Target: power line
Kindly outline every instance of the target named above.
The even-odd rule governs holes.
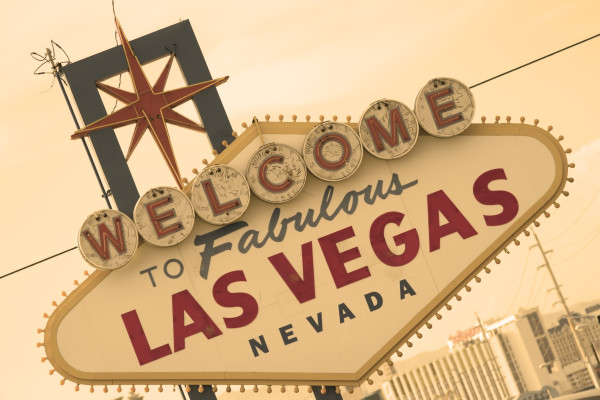
[[[539,268],[537,268],[534,276],[534,280],[529,294],[528,299],[526,303],[526,307],[529,307],[532,298],[536,288],[537,281],[539,274]],[[542,278],[542,286],[545,279],[545,274]]]
[[[531,252],[531,248],[527,254],[527,256],[525,262],[524,262],[522,271],[517,290],[513,299],[510,306],[504,314],[504,315],[508,315],[512,311],[514,306],[515,306],[516,302],[521,290],[522,285],[524,281],[524,276],[527,270],[527,266]]]
[[[599,33],[590,37],[561,49],[534,60],[505,72],[478,83],[469,87],[470,89],[474,88],[511,73],[542,60],[548,58],[561,52],[569,49],[593,39],[600,36],[600,33]],[[78,247],[73,247],[34,263],[29,265],[13,271],[7,274],[0,276],[0,280],[1,279],[41,263],[55,257],[76,249]],[[113,11],[114,9],[114,0],[113,2]]]
[[[73,250],[77,249],[77,246],[71,248],[55,254],[53,255],[33,263],[26,266],[13,271],[4,275],[0,276],[0,280],[11,275],[29,268],[41,263],[47,261],[60,255],[64,254]]]
[[[596,237],[600,234],[600,230],[596,230],[595,233],[587,243],[576,252],[571,255],[568,257],[562,260],[555,262],[556,265],[561,264],[567,261],[580,254],[583,249],[584,249],[591,244]]]
[[[596,236],[600,230],[600,225],[598,225],[591,231],[585,235],[577,239],[571,243],[565,245],[561,245],[557,247],[561,249],[565,249],[575,246],[575,245],[579,245],[585,240],[586,240],[592,236]]]
[[[469,87],[471,89],[491,81],[513,72],[540,61],[564,51],[586,42],[600,36],[600,33],[592,36],[588,38],[551,53],[522,65],[500,74]]]
[[[577,224],[581,218],[585,215],[589,209],[596,200],[596,199],[600,193],[600,187],[597,192],[594,195],[591,200],[587,205],[579,216],[566,228],[560,233],[547,242],[551,242],[559,238]],[[590,171],[592,171],[591,168]]]
[[[533,298],[531,304],[531,306],[535,305],[537,303],[537,299],[538,299],[544,286],[545,280],[547,276],[547,274],[545,274],[542,276],[542,280],[539,287],[537,292]],[[529,302],[528,302],[527,306],[528,308],[530,307]]]

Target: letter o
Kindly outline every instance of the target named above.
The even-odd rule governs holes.
[[[184,269],[184,267],[180,260],[174,259],[168,259],[164,264],[163,268],[164,274],[168,277],[172,279],[176,279],[180,277],[183,273]],[[179,267],[179,271],[177,274],[173,275],[169,274],[168,268],[169,264],[171,264],[174,263],[178,265]]]

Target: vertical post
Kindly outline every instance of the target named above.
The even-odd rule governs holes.
[[[484,341],[487,351],[488,351],[492,361],[492,366],[500,387],[504,397],[508,396],[508,391],[503,377],[497,363],[496,357],[492,349],[487,336],[487,332],[484,327],[477,313],[475,313],[476,318],[479,326],[482,332]]]
[[[542,255],[544,261],[544,265],[547,269],[554,285],[554,289],[559,296],[559,300],[565,310],[567,321],[574,338],[577,347],[583,362],[588,371],[595,388],[600,388],[600,381],[586,355],[579,337],[575,328],[575,325],[570,311],[565,300],[546,256],[547,252],[544,251],[538,237],[532,228],[532,232],[536,242],[536,245],[539,249]]]
[[[203,392],[198,392],[199,385],[190,385],[190,391],[188,394],[190,400],[217,400],[216,394],[213,391],[211,385],[203,385]]]
[[[322,393],[322,387],[320,386],[312,386],[313,392],[316,399],[317,400],[343,400],[341,394],[336,393],[336,388],[333,386],[325,386],[325,393]]]

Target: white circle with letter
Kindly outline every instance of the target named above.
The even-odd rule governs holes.
[[[289,201],[298,195],[304,186],[307,176],[306,167],[301,155],[290,146],[277,143],[270,143],[260,147],[251,157],[247,170],[247,176],[250,187],[256,196],[265,201],[272,203],[281,203]]]
[[[368,152],[381,159],[396,159],[408,153],[414,146],[418,137],[419,127],[417,120],[413,112],[404,104],[398,101],[389,99],[381,99],[370,104],[361,117],[359,124],[359,133],[361,141]]]
[[[138,234],[134,222],[125,214],[116,210],[105,209],[95,212],[87,217],[80,229],[78,237],[78,245],[80,252],[85,260],[91,265],[96,268],[104,270],[114,270],[122,267],[128,263],[132,258],[138,246]]]
[[[318,125],[308,134],[304,142],[303,151],[304,159],[309,170],[317,177],[323,180],[330,181],[337,181],[345,179],[351,176],[358,168],[362,160],[362,144],[356,132],[350,127],[344,124],[336,122],[326,122]]]
[[[157,246],[164,247],[176,245],[185,239],[192,230],[195,219],[195,215],[193,206],[189,198],[180,190],[170,187],[157,187],[149,190],[141,196],[136,205],[134,211],[134,218],[135,224],[144,240],[150,244]]]
[[[415,102],[415,112],[418,120],[422,128],[430,134],[439,137],[450,137],[455,136],[465,131],[471,123],[474,116],[475,108],[475,103],[474,98],[469,88],[464,84],[454,79],[448,78],[437,78],[429,81],[420,91]]]
[[[193,183],[191,195],[194,208],[198,216],[205,221],[217,225],[224,225],[232,222],[239,218],[246,210],[249,204],[251,195],[248,183],[244,176],[236,169],[230,166],[224,165],[214,165],[204,169],[195,179]]]

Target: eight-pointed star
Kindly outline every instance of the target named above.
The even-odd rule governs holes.
[[[126,158],[130,157],[146,130],[149,129],[179,187],[183,188],[183,184],[175,157],[167,128],[166,122],[179,126],[205,132],[204,128],[193,121],[178,113],[172,109],[188,100],[196,94],[210,87],[219,85],[227,81],[228,77],[221,78],[199,83],[168,91],[164,91],[165,84],[174,58],[173,52],[155,84],[151,86],[140,64],[124,34],[119,22],[115,20],[126,58],[134,89],[133,93],[98,82],[96,84],[98,88],[126,104],[126,106],[94,122],[75,132],[70,138],[75,139],[86,136],[91,132],[107,128],[115,128],[135,123],[135,128]]]

